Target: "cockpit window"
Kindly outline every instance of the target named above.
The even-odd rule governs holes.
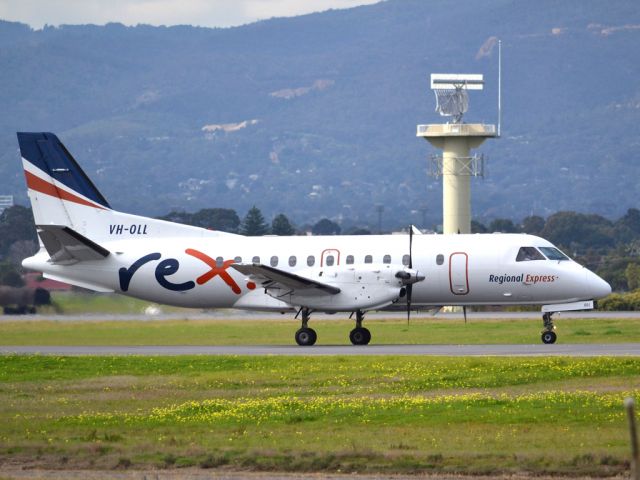
[[[569,258],[559,250],[557,248],[553,247],[540,247],[540,249],[549,260],[569,260]]]
[[[545,260],[545,258],[536,248],[532,247],[521,247],[517,255],[516,260],[517,262],[539,260]]]

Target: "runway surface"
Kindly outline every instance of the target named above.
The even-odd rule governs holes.
[[[597,356],[640,356],[640,343],[624,343],[620,344],[560,344],[548,345],[542,344],[510,345],[506,344],[494,345],[380,345],[358,346],[338,345],[303,347],[293,345],[279,346],[0,346],[0,354],[28,354],[76,356],[81,355],[115,356],[126,355],[157,356],[196,355],[268,355],[291,356],[324,356],[333,355],[354,356],[372,355],[389,356],[410,355],[443,356],[574,356],[582,357]]]

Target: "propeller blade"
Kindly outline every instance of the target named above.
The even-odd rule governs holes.
[[[464,306],[463,307],[464,322],[466,325],[467,321],[467,308],[468,307]]]
[[[414,226],[410,225],[409,230],[409,268],[411,269],[413,268],[412,259],[412,247],[413,231],[413,227]]]
[[[411,302],[413,284],[409,284],[406,286],[407,304],[407,324],[408,326],[410,322]]]
[[[407,326],[410,322],[411,303],[413,284],[411,283],[406,286],[407,290]],[[414,226],[410,225],[409,230],[409,268],[411,269],[413,268],[412,255],[412,247],[413,231],[413,227]]]

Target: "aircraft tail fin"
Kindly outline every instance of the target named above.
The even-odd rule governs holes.
[[[87,210],[100,211],[111,211],[111,206],[60,141],[57,136],[51,133],[28,133],[18,132],[18,138],[27,186],[36,224],[64,225],[77,229],[81,218],[86,218]]]
[[[107,241],[127,238],[138,238],[178,236],[213,236],[232,235],[221,232],[207,231],[201,228],[120,212],[113,210],[107,201],[55,134],[42,132],[30,133],[17,133],[30,200],[36,225],[42,231],[41,240],[49,238],[50,243],[59,241],[63,237],[68,240],[74,236],[62,227],[67,227],[77,235],[90,238],[94,241]]]

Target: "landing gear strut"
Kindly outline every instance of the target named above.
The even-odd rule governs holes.
[[[353,345],[368,345],[371,339],[371,335],[370,331],[366,328],[361,326],[364,319],[364,313],[360,310],[356,310],[356,326],[350,333],[349,338]]]
[[[552,344],[556,342],[557,336],[555,332],[555,326],[552,319],[553,312],[545,312],[543,315],[543,322],[544,328],[541,335],[542,342],[546,344]]]
[[[298,313],[302,313],[301,328],[295,332],[295,339],[298,345],[303,346],[311,346],[315,344],[317,339],[317,335],[314,329],[308,327],[308,322],[310,318],[310,311],[307,307],[302,307]]]

